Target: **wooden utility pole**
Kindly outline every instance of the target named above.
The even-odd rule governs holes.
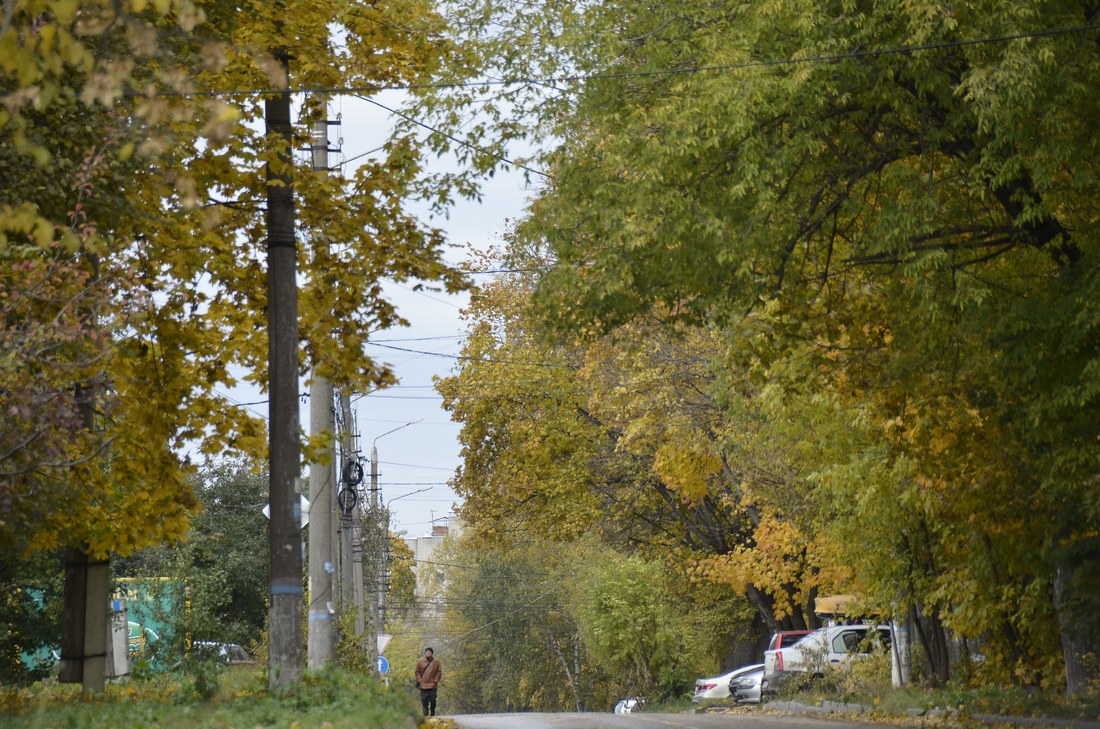
[[[292,183],[293,147],[288,77],[289,63],[286,52],[276,52],[276,58],[284,70],[283,91],[265,100],[266,136],[278,153],[267,165],[269,389],[270,526],[269,538],[270,584],[269,685],[271,689],[296,683],[303,675],[302,626],[302,546],[300,530],[299,472],[300,464],[298,385],[298,324],[296,270],[295,214]]]
[[[323,668],[335,656],[335,636],[333,622],[335,614],[335,598],[333,594],[334,569],[334,513],[336,506],[335,477],[335,447],[332,447],[326,463],[310,463],[309,577],[307,665],[311,669]],[[331,381],[319,374],[315,367],[310,388],[310,432],[314,437],[324,434],[330,439],[334,438],[334,389]],[[328,167],[328,123],[325,117],[325,107],[323,103],[320,110],[322,118],[314,123],[312,138],[312,163],[314,171],[326,171]]]

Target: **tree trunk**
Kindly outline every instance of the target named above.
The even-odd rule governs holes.
[[[1061,641],[1066,677],[1066,690],[1068,696],[1077,696],[1087,691],[1089,682],[1089,673],[1084,660],[1085,649],[1075,637],[1076,633],[1073,626],[1067,616],[1064,607],[1068,588],[1073,575],[1073,568],[1061,563],[1056,569],[1053,587],[1053,597]]]
[[[950,659],[947,647],[946,632],[938,616],[938,610],[933,609],[933,614],[927,617],[927,621],[923,620],[916,604],[910,606],[910,613],[911,635],[915,632],[915,637],[921,646],[924,659],[925,673],[935,685],[941,686],[947,683],[950,677]]]

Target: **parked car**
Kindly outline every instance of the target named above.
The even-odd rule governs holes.
[[[735,676],[731,680],[729,686],[730,694],[737,703],[759,703],[761,699],[761,682],[764,670],[764,664],[757,664],[747,667],[753,670],[735,672]]]
[[[636,711],[640,711],[645,702],[642,698],[632,697],[631,697],[618,701],[612,713],[619,714],[624,714],[633,713]]]
[[[792,645],[805,636],[815,631],[812,630],[790,630],[788,631],[780,631],[773,634],[766,650],[775,650]]]
[[[744,673],[749,672],[757,666],[751,665],[739,668],[717,677],[697,679],[695,692],[692,698],[692,702],[714,699],[730,699],[730,688],[731,682],[737,679]]]
[[[207,657],[227,665],[241,665],[254,663],[254,660],[243,647],[238,644],[209,641],[193,641],[191,650],[194,655]]]
[[[838,667],[847,665],[854,656],[871,654],[878,647],[889,647],[891,635],[890,626],[866,625],[840,625],[828,627],[812,632],[788,647],[766,651],[764,658],[764,672],[761,683],[761,691],[765,694],[775,693],[792,674],[822,675],[828,666]]]

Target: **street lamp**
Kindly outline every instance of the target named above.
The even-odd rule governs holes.
[[[378,440],[385,436],[422,421],[422,419],[409,422],[376,436],[372,441],[372,445],[370,458],[371,468],[371,483],[372,511],[377,508],[378,492],[378,460],[376,444]]]

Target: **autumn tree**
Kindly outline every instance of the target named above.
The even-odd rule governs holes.
[[[674,549],[686,570],[720,557],[725,566],[737,560],[739,572],[724,568],[725,579],[749,596],[769,630],[813,625],[812,601],[818,587],[836,584],[836,576],[821,571],[813,543],[796,527],[775,528],[784,510],[797,505],[778,499],[768,507],[756,492],[774,487],[776,480],[796,482],[798,478],[761,445],[754,450],[755,468],[746,459],[750,444],[743,440],[738,462],[729,457],[730,434],[737,427],[753,433],[759,430],[742,421],[732,426],[724,418],[730,395],[715,373],[714,364],[722,349],[720,333],[677,326],[659,315],[618,328],[604,337],[568,346],[550,341],[529,298],[537,275],[508,275],[480,288],[470,307],[471,334],[459,374],[440,383],[446,404],[463,424],[464,463],[455,482],[464,495],[468,527],[501,536],[511,529],[537,529],[567,540],[588,530],[597,530],[610,545],[663,556]],[[540,271],[546,263],[515,249],[508,264],[522,271]],[[569,358],[558,367],[551,364],[560,355]]]
[[[706,365],[708,341],[690,331],[637,326],[581,347],[548,341],[530,304],[532,275],[504,275],[478,289],[469,308],[471,331],[458,373],[438,383],[446,405],[462,423],[463,462],[454,485],[465,498],[461,510],[465,537],[488,545],[506,545],[533,539],[573,546],[584,534],[599,542],[611,554],[621,551],[685,575],[694,571],[702,558],[754,547],[753,510],[735,496],[716,443],[719,408],[708,392],[713,378]],[[750,595],[760,615],[757,626],[804,625],[806,600],[789,584],[761,576],[739,587]],[[754,645],[752,614],[743,613],[715,629],[710,646],[717,654],[752,656],[753,650],[737,651]],[[513,253],[511,265],[525,271],[539,271],[539,261]],[[643,673],[637,679],[651,689],[657,676]],[[789,546],[797,553],[805,550],[804,542],[794,538]],[[701,585],[695,585],[698,595],[712,594]]]
[[[417,580],[413,567],[414,553],[402,537],[390,535],[388,542],[389,553],[388,572],[390,576],[387,586],[387,621],[399,622],[409,617],[415,605]]]
[[[447,667],[449,685],[455,688],[454,700],[461,712],[587,710],[595,688],[594,675],[606,679],[606,674],[591,664],[580,643],[576,625],[564,606],[568,559],[558,550],[536,542],[520,548],[486,547],[478,541],[459,535],[440,556],[446,576],[444,588],[431,608],[441,614],[439,641],[451,659]]]
[[[3,195],[0,199],[0,254],[6,263],[0,290],[0,339],[4,343],[2,399],[11,424],[0,441],[4,517],[0,537],[8,555],[69,546],[80,560],[97,560],[182,536],[196,505],[184,479],[189,464],[179,455],[189,443],[212,455],[226,449],[263,454],[263,424],[218,393],[241,377],[262,387],[267,380],[263,250],[265,165],[286,171],[277,145],[262,134],[262,94],[285,81],[267,49],[280,47],[296,60],[291,71],[295,88],[372,88],[428,78],[450,47],[442,41],[443,19],[424,1],[394,0],[382,4],[282,3],[247,10],[212,1],[128,2],[26,0],[10,4],[0,27],[0,74]],[[352,390],[393,381],[389,369],[361,353],[367,333],[402,321],[380,290],[380,278],[431,282],[453,291],[463,280],[442,262],[443,236],[404,210],[424,179],[421,140],[404,134],[353,172],[294,169],[295,191],[303,199],[300,233],[311,244],[301,253],[303,365]],[[324,104],[298,93],[299,109],[319,116]],[[432,188],[433,202],[444,206],[453,193],[445,182]]]
[[[483,524],[491,532],[510,529],[535,528],[567,539],[585,532],[600,517],[599,501],[588,485],[589,466],[609,443],[598,422],[587,413],[583,386],[577,376],[579,353],[566,346],[544,347],[535,332],[524,325],[530,283],[519,276],[488,284],[475,293],[469,309],[470,327],[462,354],[464,366],[454,377],[444,378],[437,386],[452,417],[465,424],[460,435],[463,460],[456,477],[456,487],[464,498],[463,512],[470,515],[465,527],[478,531]]]
[[[157,545],[119,560],[115,566],[115,576],[152,580],[169,577],[174,585],[187,585],[187,608],[177,614],[166,616],[172,628],[170,635],[178,641],[162,649],[175,652],[173,659],[183,654],[190,640],[229,642],[250,646],[261,643],[267,615],[268,574],[266,561],[256,558],[266,552],[267,526],[262,510],[268,499],[268,478],[260,463],[237,457],[217,460],[202,465],[187,481],[202,509],[192,521],[185,543],[169,545]]]
[[[752,399],[730,398],[732,423],[748,412],[767,426],[759,436],[731,438],[720,448],[738,470],[747,443],[771,442],[777,462],[791,467],[770,498],[801,514],[796,524],[836,547],[829,562],[837,568],[876,556],[857,584],[883,606],[898,602],[921,619],[986,643],[988,680],[1038,681],[1060,662],[1071,693],[1085,687],[1084,657],[1094,645],[1093,589],[1086,587],[1096,543],[1095,351],[1093,329],[1096,168],[1095,8],[1036,2],[1006,6],[977,0],[948,7],[931,1],[890,8],[847,3],[706,4],[684,1],[644,7],[618,2],[553,4],[512,14],[490,2],[471,4],[501,13],[499,43],[522,45],[509,22],[522,15],[533,28],[555,28],[522,53],[502,56],[504,78],[537,78],[540,71],[567,68],[582,76],[519,108],[560,141],[542,165],[553,174],[519,231],[522,238],[549,247],[554,264],[540,280],[535,301],[562,331],[600,334],[663,311],[680,321],[725,332],[727,365],[751,375]]]

